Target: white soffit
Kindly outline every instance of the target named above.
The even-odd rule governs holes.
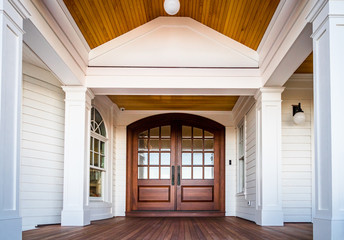
[[[179,67],[218,68],[257,68],[259,60],[257,52],[190,18],[186,17],[159,17],[129,32],[106,43],[90,51],[89,56],[89,66],[93,66],[142,67]]]
[[[48,71],[50,71],[50,70],[42,61],[25,43],[23,45],[23,62],[25,62],[36,66],[40,68],[44,69]]]

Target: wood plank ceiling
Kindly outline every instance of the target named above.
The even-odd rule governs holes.
[[[295,72],[296,73],[305,73],[303,74],[309,73],[313,73],[313,51],[305,60]]]
[[[109,98],[120,108],[124,108],[127,110],[187,110],[210,111],[231,111],[239,97],[235,96],[146,96],[134,95],[136,96],[121,95],[109,96]]]
[[[176,16],[190,17],[199,22],[243,44],[252,49],[257,50],[262,38],[279,3],[279,0],[180,0],[180,11]],[[160,16],[168,16],[163,9],[164,0],[67,0],[63,0],[90,47],[92,49],[125,33]]]

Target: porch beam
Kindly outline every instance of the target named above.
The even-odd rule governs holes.
[[[87,71],[86,80],[86,87],[90,88],[98,95],[112,95],[116,94],[135,95],[159,95],[163,94],[170,95],[188,95],[192,94],[199,95],[239,95],[254,95],[255,91],[262,86],[261,81],[260,73],[259,69],[252,68],[246,69],[235,69],[179,68],[123,68],[89,67]]]

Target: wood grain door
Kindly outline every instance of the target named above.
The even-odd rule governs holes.
[[[216,145],[215,133],[198,127],[182,125],[183,126],[179,126],[177,146],[178,150],[177,155],[177,210],[214,210],[219,209],[218,201],[219,193],[219,153],[218,144]]]
[[[175,210],[175,205],[176,195],[174,171],[175,165],[175,152],[176,146],[175,125],[164,125],[150,128],[146,130],[137,133],[135,137],[137,145],[133,147],[135,152],[134,155],[134,166],[136,166],[133,177],[136,182],[134,186],[134,192],[137,192],[137,196],[135,200],[134,210]]]
[[[149,118],[144,121],[140,121],[128,128],[127,194],[127,215],[144,215],[149,212],[148,216],[180,216],[187,216],[191,213],[203,212],[203,216],[207,216],[206,212],[218,212],[224,215],[224,165],[224,150],[224,128],[211,120],[186,114],[166,114],[171,118]]]

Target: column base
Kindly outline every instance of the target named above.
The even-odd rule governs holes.
[[[15,240],[22,239],[22,219],[20,218],[14,218],[10,219],[1,219],[0,222],[0,227],[1,239],[6,240]]]
[[[329,240],[344,239],[344,219],[342,220],[333,220],[317,218],[313,218],[313,236],[314,240],[318,240],[327,239]]]
[[[90,213],[89,209],[86,209],[82,210],[63,210],[61,213],[61,226],[85,226],[90,224]]]
[[[256,215],[256,224],[263,226],[283,226],[284,224],[284,215],[282,210],[257,210]]]

